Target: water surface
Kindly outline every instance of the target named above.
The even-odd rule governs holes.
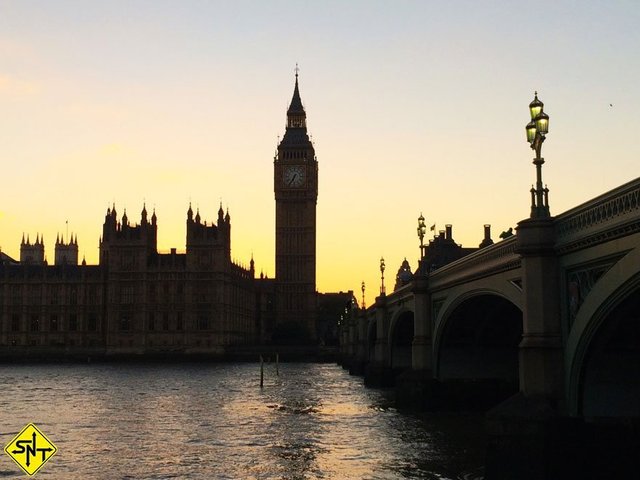
[[[326,364],[280,364],[280,376],[276,376],[275,365],[265,365],[265,388],[259,388],[259,364],[154,365],[94,364],[88,365],[0,365],[0,442],[4,447],[28,422],[33,422],[58,446],[58,453],[35,476],[44,479],[291,479],[456,479],[480,477],[483,458],[482,417],[471,415],[409,415],[394,410],[390,392],[364,388],[360,378],[350,376],[338,366]],[[0,478],[25,478],[4,451],[0,459]]]

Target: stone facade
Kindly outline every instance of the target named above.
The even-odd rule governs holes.
[[[131,225],[125,213],[118,221],[115,206],[107,210],[100,242],[100,263],[93,266],[74,264],[70,261],[51,266],[42,261],[0,265],[0,345],[9,355],[14,348],[17,354],[26,348],[45,351],[141,354],[169,352],[223,354],[229,346],[261,343],[267,329],[260,324],[267,322],[273,289],[272,281],[255,277],[253,259],[248,269],[232,262],[230,256],[230,216],[219,209],[217,224],[202,222],[199,213],[194,217],[190,207],[187,216],[187,253],[178,254],[174,248],[167,255],[157,251],[157,220],[155,212],[148,221],[146,208],[142,210],[140,224]],[[44,247],[39,238],[37,245]]]
[[[316,205],[318,190],[318,165],[313,145],[307,133],[305,111],[300,98],[297,73],[294,92],[287,114],[287,127],[274,160],[274,186],[276,205],[276,279],[256,278],[253,258],[248,269],[231,261],[231,216],[220,207],[216,222],[206,222],[189,206],[186,223],[186,253],[159,253],[157,247],[157,218],[154,211],[150,217],[143,206],[138,224],[130,223],[126,210],[119,219],[115,206],[106,210],[100,244],[99,265],[89,266],[84,261],[78,266],[78,237],[57,238],[55,246],[55,265],[48,265],[42,236],[37,234],[35,242],[22,238],[20,263],[0,254],[0,354],[18,357],[33,352],[95,353],[136,355],[149,353],[224,354],[236,347],[274,343],[305,345],[325,342],[336,334],[328,324],[318,331],[318,295],[316,291]],[[339,319],[340,310],[331,315]]]
[[[277,335],[283,341],[299,343],[313,342],[317,339],[316,324],[317,319],[316,270],[316,207],[318,192],[318,164],[313,145],[307,133],[306,116],[299,93],[297,73],[294,92],[287,114],[287,125],[285,133],[277,149],[277,155],[274,160],[274,185],[276,205],[276,243]]]

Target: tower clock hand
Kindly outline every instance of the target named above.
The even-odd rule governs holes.
[[[288,183],[289,186],[291,186],[294,182],[295,181],[297,176],[299,175],[297,173],[293,175],[291,179]]]

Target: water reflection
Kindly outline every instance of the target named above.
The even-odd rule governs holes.
[[[483,461],[481,417],[453,415],[413,416],[396,412],[387,393],[364,388],[360,379],[350,377],[336,365],[280,364],[280,377],[275,375],[275,366],[268,366],[263,390],[259,388],[259,367],[253,363],[228,365],[122,365],[0,366],[0,384],[4,386],[0,402],[0,440],[4,445],[28,422],[35,422],[58,446],[59,452],[37,475],[42,478],[81,479],[169,478],[218,479],[343,479],[462,478],[470,472],[477,472]],[[0,478],[21,478],[6,456],[0,466]]]

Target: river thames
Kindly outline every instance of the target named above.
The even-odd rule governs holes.
[[[277,377],[275,364],[265,364],[265,387],[259,388],[259,364],[110,364],[0,365],[0,440],[4,447],[27,423],[34,423],[58,448],[57,454],[36,474],[39,479],[290,479],[481,479],[484,459],[483,418],[479,415],[415,415],[396,411],[391,393],[364,387],[362,379],[350,376],[338,366],[327,364],[281,363]],[[25,478],[17,466],[3,451],[0,463],[0,478]]]

